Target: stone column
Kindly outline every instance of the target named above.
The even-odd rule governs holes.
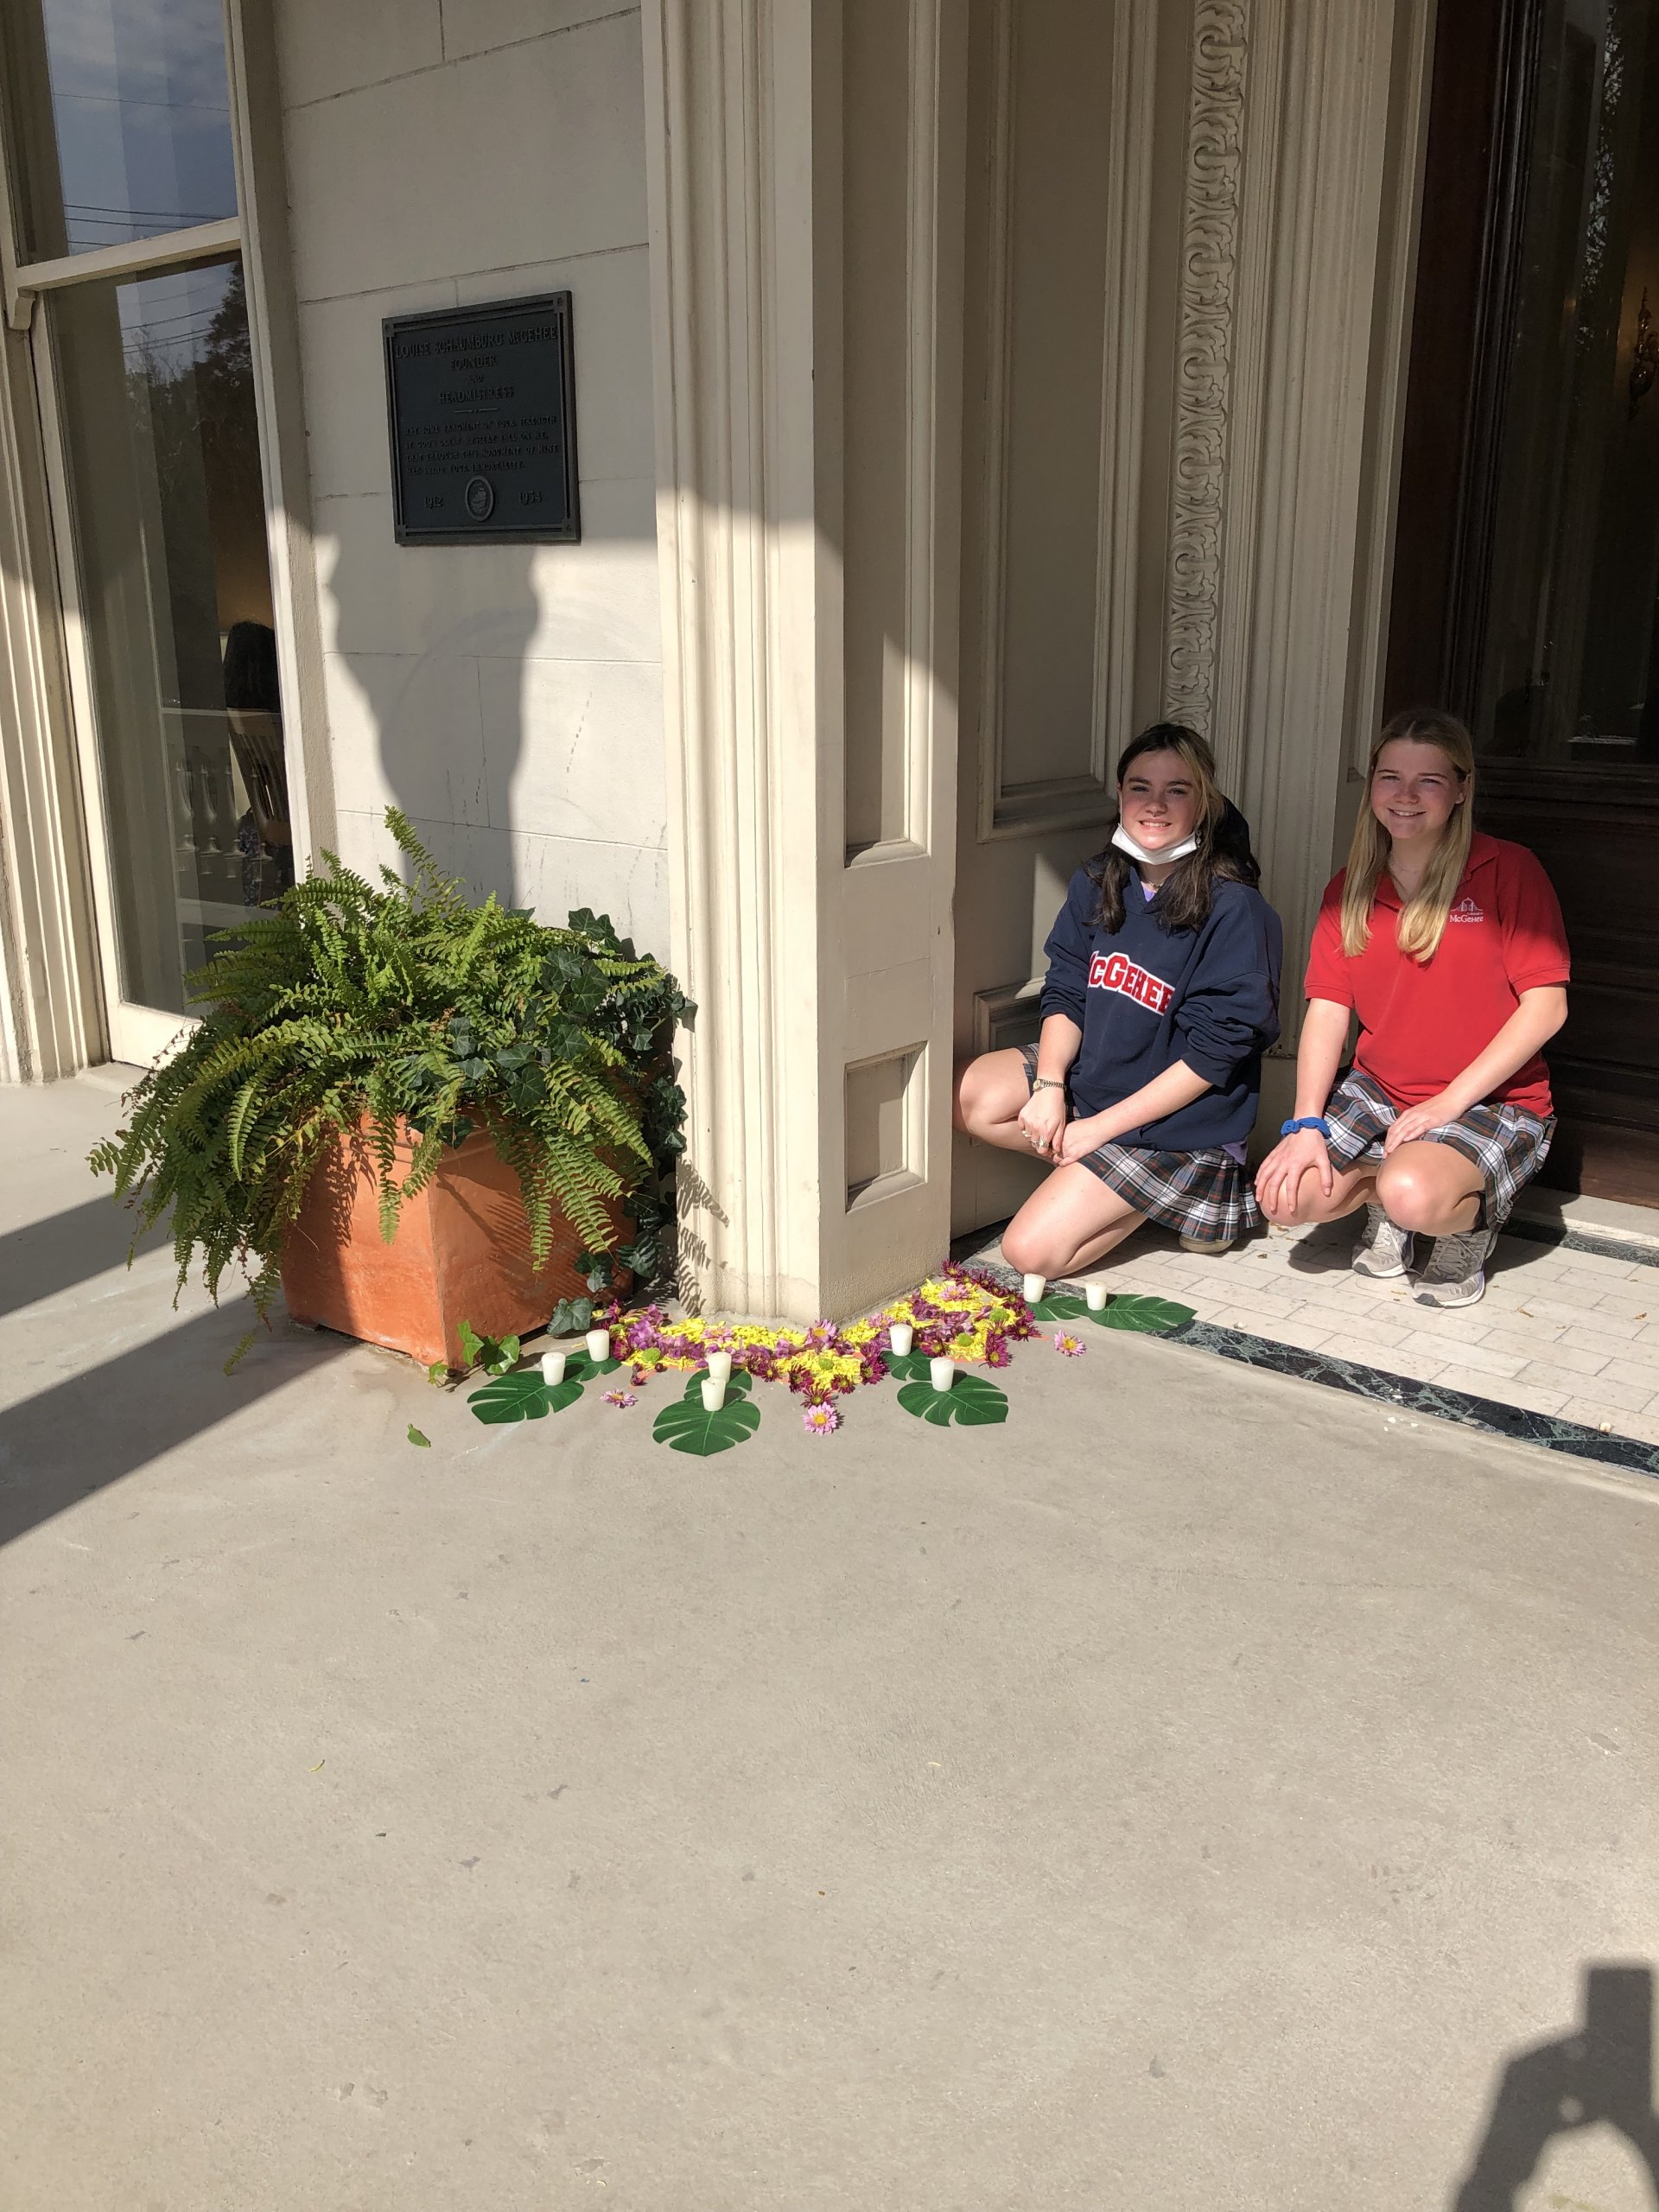
[[[682,1254],[686,1287],[709,1306],[794,1317],[845,1313],[913,1281],[943,1257],[948,1236],[950,892],[952,881],[961,149],[960,41],[938,0],[645,0],[645,36],[674,961],[699,1010],[687,1054],[688,1154],[682,1182]],[[896,36],[904,127],[886,221],[848,226],[844,151],[865,127],[862,81],[842,67],[849,38]],[[898,261],[897,366],[884,383],[859,352],[868,329],[852,308],[866,253]],[[847,453],[864,435],[898,440],[897,507],[871,516],[847,494]],[[880,536],[893,589],[876,606],[843,587],[848,533]],[[874,640],[881,702],[850,728],[845,703],[849,664]],[[849,774],[878,818],[849,832]]]
[[[69,1074],[104,1055],[96,982],[97,969],[74,756],[57,626],[57,591],[49,569],[50,533],[28,336],[0,323],[0,1079],[48,1080]]]

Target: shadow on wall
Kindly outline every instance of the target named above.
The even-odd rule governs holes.
[[[397,862],[381,820],[388,801],[404,811],[438,862],[480,898],[493,890],[505,905],[541,904],[515,868],[512,810],[516,779],[524,749],[525,665],[540,620],[529,546],[405,548],[393,544],[389,507],[375,500],[385,540],[340,541],[325,586],[334,603],[337,649],[330,689],[337,785],[342,811],[370,813],[369,841],[377,856]],[[361,861],[361,824],[342,825],[341,842]],[[342,714],[342,705],[354,690],[359,711]],[[486,737],[483,702],[486,689],[492,712]],[[563,909],[541,918],[563,921]]]
[[[1659,2118],[1654,2104],[1654,1969],[1640,1963],[1592,1963],[1586,1967],[1582,2022],[1566,2035],[1522,2051],[1506,2064],[1497,2084],[1483,2140],[1471,2168],[1452,2202],[1452,2212],[1519,2212],[1521,2195],[1553,2141],[1602,2126],[1623,2136],[1644,2167],[1655,2205],[1659,2205]],[[1566,2205],[1567,2198],[1552,2194],[1550,2203]]]

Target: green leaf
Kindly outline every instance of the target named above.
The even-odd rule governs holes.
[[[734,1367],[727,1382],[726,1396],[728,1402],[735,1396],[748,1397],[753,1391],[753,1378],[747,1371]],[[707,1377],[706,1370],[693,1374],[687,1382],[682,1394],[685,1400],[701,1403],[701,1385]]]
[[[412,1423],[407,1428],[407,1440],[410,1445],[424,1448],[430,1448],[430,1440]]]
[[[562,1411],[576,1402],[582,1395],[582,1381],[569,1377],[556,1388],[548,1386],[535,1370],[502,1375],[469,1395],[468,1402],[478,1420],[493,1426],[543,1418],[550,1412]]]
[[[760,1413],[749,1396],[750,1378],[734,1370],[721,1408],[711,1413],[701,1404],[701,1376],[694,1376],[684,1395],[658,1413],[652,1429],[653,1439],[672,1449],[695,1456],[709,1457],[745,1442],[760,1425]]]
[[[516,1365],[521,1355],[521,1342],[518,1335],[510,1335],[500,1339],[479,1335],[463,1318],[458,1324],[457,1334],[469,1363],[481,1368],[490,1376],[502,1376]]]
[[[891,1375],[899,1381],[928,1381],[930,1375],[930,1360],[927,1355],[913,1353],[904,1355],[883,1354],[884,1363]]]
[[[898,1402],[904,1410],[936,1426],[975,1426],[1000,1424],[1007,1419],[1007,1398],[1001,1389],[978,1375],[960,1372],[948,1392],[934,1391],[931,1382],[907,1381],[899,1391]]]
[[[1195,1319],[1194,1309],[1154,1296],[1123,1294],[1112,1296],[1103,1312],[1088,1316],[1102,1326],[1113,1329],[1157,1333],[1172,1332]]]
[[[552,1337],[582,1336],[592,1324],[593,1301],[586,1297],[561,1300],[547,1323],[547,1333]]]
[[[1033,1316],[1037,1319],[1058,1321],[1081,1318],[1089,1313],[1086,1299],[1071,1294],[1058,1294],[1046,1296],[1030,1308]]]
[[[428,1382],[436,1388],[447,1385],[450,1371],[445,1360],[438,1360],[429,1364],[427,1370]]]

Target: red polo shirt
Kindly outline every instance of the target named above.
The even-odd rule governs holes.
[[[1314,930],[1306,975],[1306,995],[1351,1007],[1361,1023],[1355,1065],[1376,1081],[1399,1110],[1435,1096],[1481,1053],[1512,1014],[1523,989],[1567,982],[1570,959],[1558,899],[1541,863],[1526,848],[1477,832],[1438,950],[1426,964],[1400,951],[1395,939],[1402,902],[1391,878],[1384,873],[1374,898],[1368,946],[1354,959],[1342,950],[1340,918],[1344,869],[1326,887]],[[1553,1110],[1547,1068],[1541,1054],[1524,1065],[1491,1098],[1547,1117]]]

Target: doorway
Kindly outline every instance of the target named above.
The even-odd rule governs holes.
[[[206,960],[214,932],[235,926],[294,880],[294,861],[223,9],[210,0],[19,0],[0,24],[12,298],[29,316],[50,488],[111,1056],[142,1065],[164,1053],[188,1017],[188,976]]]
[[[1543,1180],[1599,1196],[1659,1206],[1659,933],[1651,887],[1659,862],[1659,0],[1471,0],[1439,13],[1401,492],[1385,706],[1444,701],[1470,723],[1479,763],[1478,820],[1539,853],[1560,896],[1574,957],[1570,1020],[1549,1053],[1560,1126]]]

